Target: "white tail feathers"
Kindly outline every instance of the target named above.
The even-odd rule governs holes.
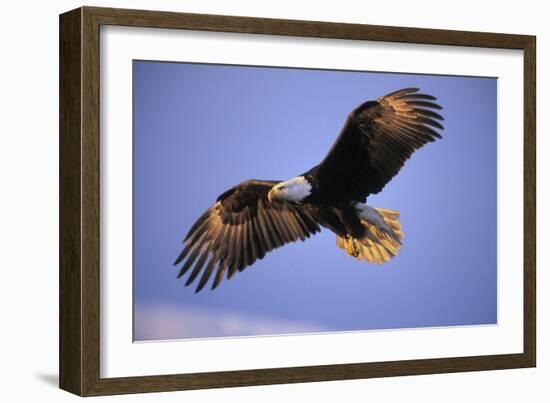
[[[371,263],[375,263],[382,264],[387,262],[396,255],[401,243],[403,236],[401,225],[398,220],[399,216],[399,212],[387,209],[379,208],[371,208],[372,210],[367,219],[364,215],[360,215],[361,221],[366,229],[366,235],[361,239],[356,239],[349,236],[343,237],[337,236],[336,239],[337,246],[342,249],[349,255],[361,260],[366,260]],[[382,224],[380,219],[370,219],[372,216],[372,211],[375,211],[384,222]]]

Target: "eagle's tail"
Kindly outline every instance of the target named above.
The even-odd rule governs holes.
[[[370,208],[369,214],[361,215],[361,221],[366,230],[366,235],[361,239],[356,239],[349,236],[342,237],[336,236],[336,242],[338,247],[345,250],[347,254],[361,260],[366,260],[371,263],[375,263],[382,264],[387,262],[396,255],[401,243],[403,236],[400,222],[398,220],[399,216],[399,212],[392,210],[380,208]]]

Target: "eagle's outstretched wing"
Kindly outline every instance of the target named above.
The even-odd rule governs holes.
[[[269,201],[267,196],[270,189],[278,182],[268,181],[248,180],[221,194],[215,204],[204,213],[193,225],[184,240],[184,248],[174,264],[184,263],[178,275],[180,277],[193,268],[185,284],[190,285],[202,270],[203,274],[196,289],[197,293],[205,286],[215,269],[217,270],[211,289],[216,288],[226,272],[228,280],[237,272],[251,265],[258,259],[262,259],[266,253],[287,243],[305,239],[321,230],[318,224],[305,207],[289,202],[279,201]]]
[[[442,116],[434,111],[443,108],[434,102],[436,98],[430,95],[419,93],[417,88],[406,88],[381,97],[376,100],[363,103],[350,114],[340,134],[324,159],[315,169],[315,177],[319,187],[326,187],[338,192],[341,198],[363,202],[368,195],[378,193],[396,175],[413,152],[427,143],[442,137],[435,129],[444,129],[438,121],[444,120]]]

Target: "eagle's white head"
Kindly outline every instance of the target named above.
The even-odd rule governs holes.
[[[300,176],[277,184],[269,191],[268,196],[269,201],[276,200],[284,200],[299,203],[304,199],[311,194],[312,187],[305,177]]]

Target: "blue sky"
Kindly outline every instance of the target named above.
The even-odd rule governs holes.
[[[134,339],[139,340],[234,336],[483,324],[497,323],[496,227],[496,102],[497,78],[482,78],[174,63],[134,61]],[[335,246],[335,235],[327,229],[307,241],[290,244],[271,253],[213,291],[207,289],[196,295],[193,287],[184,287],[185,279],[176,279],[177,269],[171,265],[181,250],[181,240],[197,217],[213,203],[219,194],[246,179],[287,179],[304,172],[321,160],[338,134],[348,113],[359,104],[404,87],[413,86],[438,97],[445,117],[443,139],[419,149],[380,194],[369,197],[369,205],[399,210],[404,233],[403,247],[392,261],[381,266],[355,261]]]

